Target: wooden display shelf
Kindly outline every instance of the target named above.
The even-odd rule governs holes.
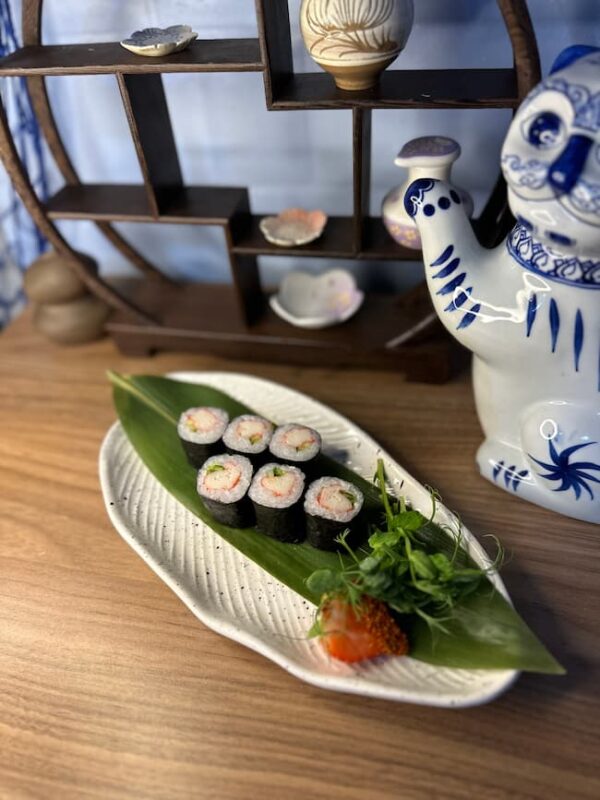
[[[176,224],[225,225],[248,196],[245,188],[203,186],[189,186],[157,191],[159,210],[158,216],[152,213],[146,189],[143,185],[115,184],[79,184],[65,186],[46,202],[45,209],[50,219],[90,220],[103,221],[156,222]]]
[[[305,245],[294,247],[282,247],[268,242],[260,229],[260,221],[267,215],[252,215],[235,231],[233,239],[233,252],[246,255],[261,255],[310,257],[353,258],[355,254],[353,248],[353,217],[330,217],[323,233],[318,239]]]
[[[264,67],[261,59],[259,39],[220,39],[216,40],[196,40],[184,51],[160,58],[134,55],[116,42],[102,43],[55,45],[32,45],[24,47],[0,60],[0,76],[71,75],[157,73],[180,72],[217,72],[262,71]]]
[[[403,247],[393,242],[379,218],[366,218],[364,241],[359,249],[354,248],[354,217],[330,217],[322,236],[314,242],[297,247],[284,248],[270,243],[264,237],[260,229],[260,221],[264,215],[250,216],[246,225],[241,225],[234,235],[232,249],[235,254],[252,255],[310,257],[325,257],[345,259],[369,259],[402,261],[420,259],[420,252]]]
[[[421,251],[402,246],[395,242],[387,231],[381,218],[377,217],[364,217],[362,247],[357,257],[361,259],[371,259],[395,261],[422,261]]]
[[[372,89],[360,91],[345,91],[337,88],[331,76],[325,73],[292,73],[275,88],[270,108],[274,110],[335,109],[364,108],[368,109],[387,108],[516,108],[520,102],[517,87],[516,72],[512,69],[451,69],[447,70],[389,70],[381,74],[378,85]]]
[[[213,225],[225,226],[245,201],[248,192],[243,188],[200,186],[179,187],[159,192],[159,214],[153,215],[144,185],[123,184],[81,184],[65,186],[47,201],[45,208],[50,219],[58,219],[176,224]],[[353,247],[354,225],[353,217],[330,217],[322,237],[313,242],[299,247],[285,248],[269,243],[262,234],[259,225],[264,215],[247,215],[247,219],[236,226],[233,236],[232,252],[241,255],[259,256],[326,257],[344,259],[369,259],[399,261],[420,260],[420,251],[402,247],[392,240],[380,219],[372,217],[365,218],[363,246],[357,250]]]
[[[294,327],[277,317],[266,304],[253,325],[247,326],[241,322],[231,286],[210,284],[190,284],[180,287],[166,287],[150,282],[140,283],[130,294],[132,301],[150,310],[157,325],[142,325],[125,312],[115,312],[107,327],[119,347],[124,353],[141,356],[163,349],[199,350],[227,357],[323,366],[353,366],[403,372],[410,379],[433,383],[444,382],[464,359],[464,352],[445,335],[421,286],[397,296],[369,294],[359,312],[348,322],[328,329],[315,331]],[[385,347],[389,343],[402,336],[412,340],[407,346]],[[424,328],[422,321],[430,309],[431,323]],[[410,328],[418,326],[420,332],[413,337]]]
[[[415,261],[421,253],[398,246],[387,234],[381,219],[370,217],[372,110],[380,108],[515,108],[540,78],[539,57],[525,0],[497,0],[512,44],[515,69],[387,70],[374,89],[349,93],[338,89],[327,73],[295,74],[289,13],[287,0],[256,0],[258,39],[195,40],[184,52],[157,59],[135,56],[116,43],[42,45],[42,0],[23,0],[23,48],[0,60],[0,75],[26,77],[31,101],[50,150],[67,184],[45,204],[39,200],[28,178],[0,102],[0,157],[39,230],[81,277],[90,290],[117,310],[108,328],[124,351],[139,354],[166,347],[203,350],[240,357],[310,364],[391,368],[405,373],[409,379],[440,383],[450,376],[458,347],[448,338],[433,312],[425,284],[398,297],[368,295],[364,308],[348,323],[326,331],[304,331],[280,321],[269,309],[261,284],[257,256],[285,255],[337,259]],[[260,216],[252,214],[247,188],[185,186],[162,75],[171,72],[263,72],[267,109],[351,109],[352,214],[332,217],[322,237],[306,246],[284,249],[267,243],[259,229]],[[60,137],[44,82],[46,76],[115,74],[142,177],[142,185],[82,184]],[[111,223],[121,221],[222,226],[233,286],[174,286],[162,269],[129,244]],[[90,267],[90,258],[74,250],[53,222],[59,219],[92,220],[111,243],[146,276],[146,282],[129,297]],[[482,242],[493,245],[512,225],[503,180],[499,181],[474,228]]]

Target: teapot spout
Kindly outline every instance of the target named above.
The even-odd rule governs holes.
[[[486,280],[483,274],[493,251],[488,251],[478,243],[460,195],[455,188],[446,182],[422,178],[411,183],[404,196],[405,211],[414,219],[420,233],[427,282],[434,308],[445,326],[462,344],[477,353],[480,345],[471,327],[481,307],[473,297],[474,286],[485,293]]]
[[[459,192],[449,183],[429,178],[419,178],[411,183],[404,195],[404,204],[406,212],[415,221],[421,237],[425,264],[431,265],[445,249],[452,246],[454,250],[459,250],[464,263],[468,269],[480,264],[488,252],[478,243]]]

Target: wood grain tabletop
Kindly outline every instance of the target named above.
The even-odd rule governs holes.
[[[600,717],[598,696],[600,528],[533,507],[480,479],[473,458],[481,437],[467,373],[440,387],[406,383],[395,373],[344,371],[230,362],[199,355],[162,354],[152,359],[124,359],[108,340],[76,348],[60,348],[41,339],[26,314],[0,336],[0,799],[96,799],[309,800],[540,799],[600,797],[598,766]],[[518,610],[569,671],[565,677],[524,675],[508,693],[489,705],[460,711],[438,710],[332,693],[302,683],[261,656],[206,629],[114,531],[105,512],[99,486],[97,460],[102,437],[115,418],[105,370],[159,373],[177,369],[219,369],[248,372],[284,383],[330,405],[370,433],[417,478],[436,487],[475,534],[495,533],[513,555],[503,574]]]

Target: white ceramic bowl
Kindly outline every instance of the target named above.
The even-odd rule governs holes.
[[[283,279],[277,295],[270,296],[270,306],[276,314],[289,323],[298,327],[320,329],[343,323],[357,312],[364,300],[364,293],[357,288],[354,277],[347,270],[335,269],[318,276],[314,276],[300,271],[291,272]]]

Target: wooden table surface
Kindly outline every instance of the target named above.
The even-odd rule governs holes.
[[[327,370],[228,362],[205,356],[166,354],[145,361],[123,358],[108,340],[70,350],[51,345],[33,331],[27,314],[0,336],[0,798],[60,799],[171,798],[344,800],[482,798],[600,798],[598,767],[600,716],[598,698],[600,529],[539,509],[494,488],[478,476],[473,457],[480,438],[467,374],[442,387],[408,384],[392,373]],[[503,575],[519,611],[568,669],[567,677],[524,675],[506,695],[486,706],[455,712],[335,694],[305,685],[259,655],[206,629],[113,530],[103,507],[96,467],[101,440],[115,417],[105,370],[158,373],[176,369],[223,369],[250,372],[290,385],[334,407],[368,431],[418,478],[436,486],[475,534],[495,533],[514,555]]]

